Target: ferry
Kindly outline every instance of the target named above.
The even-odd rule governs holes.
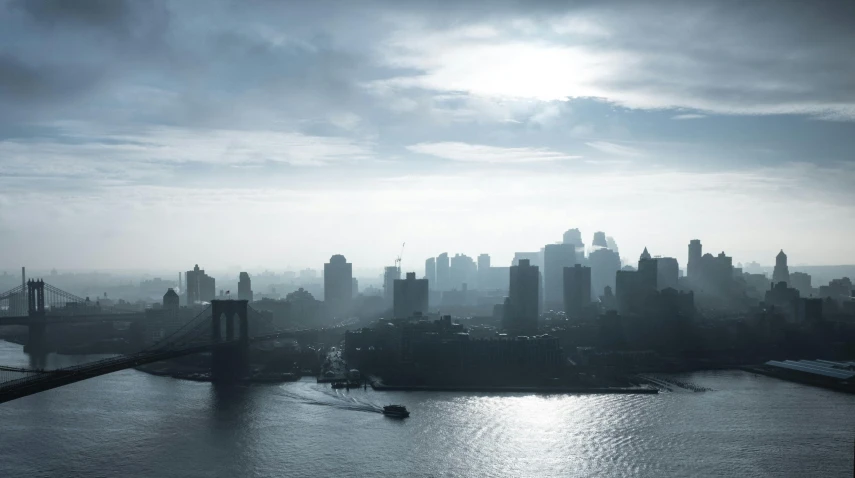
[[[410,413],[405,406],[399,405],[388,405],[383,407],[383,414],[390,417],[397,418],[404,418],[409,417]]]

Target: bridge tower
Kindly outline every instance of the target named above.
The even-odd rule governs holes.
[[[244,377],[248,370],[249,337],[248,328],[248,300],[211,300],[212,316],[212,342],[216,344],[225,341],[226,343],[216,346],[212,352],[211,364],[212,380],[217,381],[227,381],[234,380]],[[235,319],[238,319],[238,337],[235,336]],[[225,324],[225,337],[223,337],[222,328]]]
[[[28,326],[28,340],[24,351],[28,353],[34,353],[38,354],[47,352],[47,327],[45,315],[45,282],[42,280],[31,280],[27,281],[28,316],[30,317],[30,322]]]

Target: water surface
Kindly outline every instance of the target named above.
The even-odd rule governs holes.
[[[677,477],[697,476],[780,477],[852,477],[855,430],[855,397],[737,371],[695,373],[677,378],[715,390],[699,393],[684,391],[654,395],[554,395],[336,390],[310,381],[273,385],[219,387],[125,370],[0,405],[0,477],[103,476],[197,477],[282,476],[393,477],[400,476],[516,476]],[[29,359],[18,345],[0,341],[0,365],[28,365]],[[376,409],[387,403],[404,403],[413,413],[408,420],[384,418]],[[47,363],[52,366],[89,358],[50,356]]]

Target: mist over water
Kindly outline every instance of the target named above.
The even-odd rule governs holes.
[[[0,434],[0,458],[7,476],[141,476],[166,477],[249,476],[344,476],[365,477],[430,476],[572,476],[635,477],[738,476],[742,477],[793,476],[851,477],[855,402],[852,396],[736,371],[708,372],[662,377],[711,389],[708,393],[683,390],[652,395],[537,395],[533,394],[345,391],[309,381],[272,385],[217,387],[126,370],[6,403],[0,410],[4,433]],[[27,362],[19,346],[0,341],[0,363]],[[388,403],[401,403],[413,412],[407,420],[389,419],[376,411]]]

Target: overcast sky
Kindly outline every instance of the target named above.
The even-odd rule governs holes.
[[[710,2],[223,1],[0,0],[0,268],[151,268],[185,270],[197,263],[210,269],[239,265],[245,268],[321,267],[333,253],[343,253],[356,268],[390,265],[405,241],[404,268],[422,272],[424,259],[442,252],[491,253],[496,265],[508,265],[515,251],[531,251],[558,240],[567,228],[579,227],[587,244],[598,229],[615,238],[623,256],[635,260],[645,245],[653,255],[676,256],[684,268],[689,239],[700,238],[708,252],[726,251],[735,261],[770,263],[781,248],[795,265],[855,263],[855,2],[750,1]]]

